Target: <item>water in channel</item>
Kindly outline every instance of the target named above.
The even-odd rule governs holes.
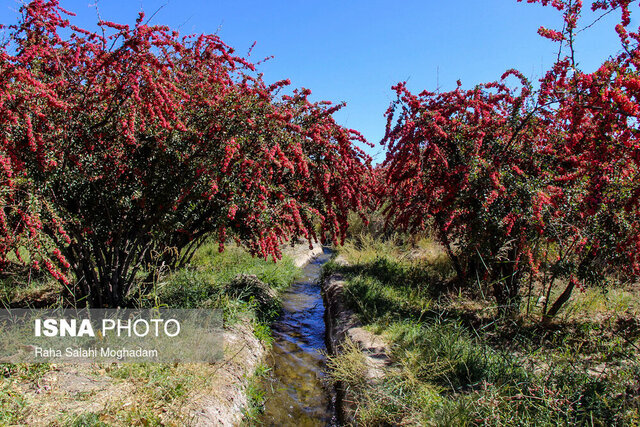
[[[275,340],[267,360],[271,370],[264,382],[265,395],[265,408],[260,424],[276,426],[336,426],[333,392],[323,384],[325,337],[324,308],[319,280],[322,267],[331,257],[331,251],[325,248],[321,254],[307,264],[303,269],[303,276],[297,281],[282,295],[283,303],[283,314],[272,326]]]

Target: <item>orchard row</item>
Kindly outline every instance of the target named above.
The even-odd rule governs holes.
[[[460,283],[479,280],[489,283],[503,314],[517,313],[522,287],[536,282],[549,292],[561,283],[565,290],[543,310],[550,319],[576,288],[588,285],[610,286],[640,276],[640,147],[638,120],[640,113],[640,35],[631,29],[630,0],[594,1],[591,9],[605,13],[616,8],[622,15],[617,30],[622,49],[590,74],[577,69],[573,46],[580,30],[581,0],[527,1],[555,7],[565,20],[562,30],[540,28],[539,33],[565,49],[536,87],[513,69],[494,82],[444,93],[411,93],[403,82],[394,87],[398,98],[387,110],[386,161],[375,167],[356,143],[367,143],[357,131],[337,125],[332,114],[344,105],[309,101],[310,90],[288,90],[289,80],[267,85],[253,63],[239,56],[216,35],[182,36],[165,26],[149,26],[141,13],[134,27],[101,21],[99,34],[73,26],[71,13],[62,9],[56,0],[34,0],[21,8],[22,21],[8,28],[9,36],[0,50],[0,190],[0,268],[8,275],[20,265],[33,271],[42,270],[62,282],[77,304],[96,306],[121,306],[142,271],[151,273],[141,286],[151,286],[156,267],[185,265],[204,239],[216,236],[221,246],[233,239],[258,256],[279,258],[281,244],[294,238],[338,244],[345,238],[349,210],[366,217],[382,209],[388,226],[411,232],[432,231],[448,251]]]

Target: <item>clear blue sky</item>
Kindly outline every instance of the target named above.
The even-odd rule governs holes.
[[[257,40],[251,59],[256,60],[272,55],[276,57],[260,67],[268,82],[290,77],[293,86],[311,88],[315,100],[347,101],[347,106],[335,116],[339,123],[361,131],[377,147],[367,150],[378,162],[383,159],[378,143],[384,134],[384,112],[395,96],[390,87],[399,81],[408,80],[409,87],[416,92],[425,89],[433,91],[453,89],[459,78],[467,89],[478,83],[495,80],[507,69],[516,68],[532,79],[537,79],[552,65],[557,53],[557,45],[537,35],[539,25],[558,28],[562,19],[555,9],[508,0],[421,0],[398,2],[371,0],[278,1],[210,0],[98,0],[98,6],[102,19],[132,24],[141,8],[148,16],[164,5],[151,22],[181,29],[182,34],[218,32],[223,40],[242,54]],[[605,58],[620,48],[613,28],[619,19],[619,12],[614,12],[583,33],[577,47],[577,56],[582,70],[591,71]],[[96,21],[96,0],[61,0],[61,6],[78,14],[73,23],[92,29]],[[0,0],[0,23],[8,24],[16,21],[18,0]],[[583,25],[590,23],[594,15],[586,15]]]

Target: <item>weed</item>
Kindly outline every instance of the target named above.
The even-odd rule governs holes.
[[[262,383],[263,379],[267,376],[271,369],[265,363],[259,363],[252,376],[248,379],[246,393],[248,404],[243,413],[244,417],[243,424],[248,425],[259,425],[260,417],[264,411],[264,407],[266,394],[265,388]]]
[[[27,406],[23,396],[18,390],[15,390],[11,383],[5,382],[0,383],[0,425],[14,425],[19,423],[27,413]]]
[[[68,420],[64,423],[65,427],[106,427],[110,425],[100,420],[100,414],[95,413],[91,412],[87,412],[77,415],[73,416]]]
[[[273,343],[274,339],[272,335],[270,326],[266,323],[258,322],[253,322],[253,330],[254,334],[266,347],[270,347]]]

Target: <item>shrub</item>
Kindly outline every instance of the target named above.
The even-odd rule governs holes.
[[[438,238],[446,248],[461,282],[485,280],[493,285],[494,295],[503,314],[514,314],[518,311],[522,281],[541,282],[548,298],[552,287],[562,281],[567,286],[555,302],[544,307],[545,318],[553,317],[575,289],[586,284],[605,286],[640,274],[640,166],[638,57],[640,53],[638,33],[628,32],[629,19],[628,2],[594,2],[593,9],[619,8],[624,12],[622,22],[617,28],[624,49],[622,54],[609,59],[594,73],[581,72],[575,63],[573,43],[582,2],[558,1],[552,4],[564,14],[565,23],[563,32],[541,29],[541,34],[567,46],[568,56],[558,60],[541,81],[537,92],[519,72],[509,69],[498,82],[480,85],[470,90],[457,89],[446,93],[411,93],[403,82],[395,86],[398,99],[387,111],[388,124],[385,139],[388,151],[379,185],[386,187],[383,200],[389,224],[413,231],[434,227]],[[516,76],[522,84],[518,90],[507,83],[508,76]]]
[[[3,186],[0,214],[0,258],[21,243],[13,238],[15,227],[28,240],[45,234],[52,255],[44,261],[49,271],[62,281],[69,281],[60,271],[68,266],[78,279],[70,288],[76,300],[93,306],[122,305],[138,270],[146,266],[184,264],[207,236],[216,235],[222,249],[226,241],[233,238],[258,256],[280,258],[279,246],[292,237],[338,242],[345,236],[348,209],[359,209],[365,197],[359,185],[368,177],[368,157],[352,142],[365,140],[356,132],[337,125],[331,115],[343,105],[330,106],[328,102],[310,103],[307,88],[279,96],[288,81],[267,85],[252,63],[237,55],[215,35],[181,36],[165,26],[148,26],[141,12],[134,27],[103,21],[98,24],[104,33],[93,33],[70,24],[57,0],[34,0],[20,8],[23,17],[1,49],[0,90],[0,118],[4,131],[0,144]],[[45,253],[42,243],[28,247]],[[320,234],[313,226],[320,220]]]

